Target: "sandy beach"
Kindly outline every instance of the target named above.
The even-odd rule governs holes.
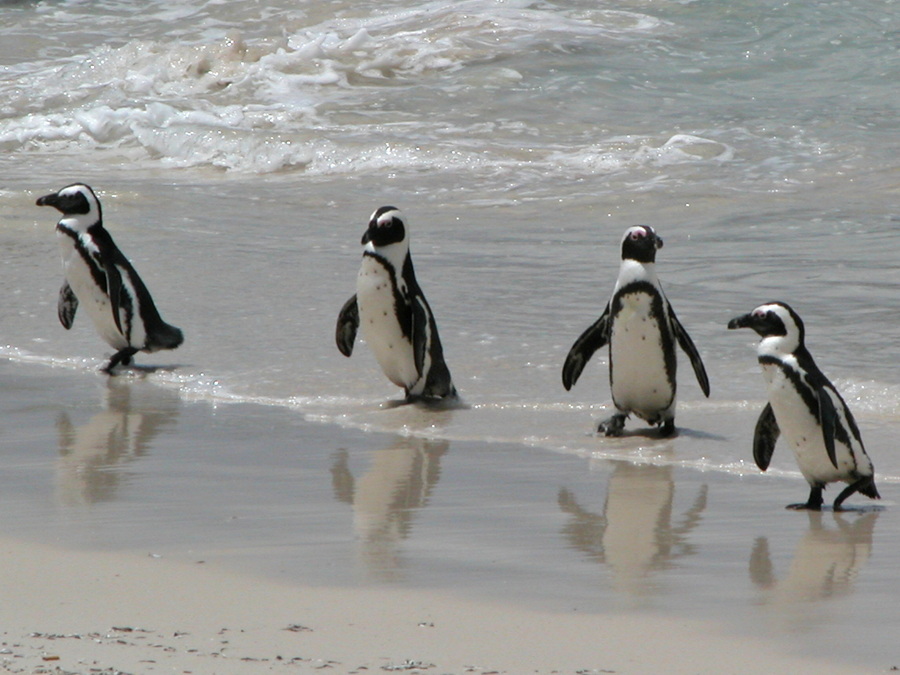
[[[888,516],[879,510],[807,515],[784,511],[780,503],[798,488],[797,482],[551,454],[521,446],[436,441],[346,430],[333,425],[304,422],[291,410],[185,401],[142,374],[110,380],[88,370],[3,362],[7,487],[2,498],[1,670],[14,673],[248,673],[287,672],[536,673],[886,673],[900,661],[891,638],[897,618],[891,545],[873,548],[873,532]]]
[[[812,672],[833,674],[889,671],[790,656],[757,639],[723,633],[703,622],[619,613],[608,615],[550,612],[455,597],[440,593],[402,589],[296,587],[230,574],[203,564],[186,565],[131,555],[64,551],[3,540],[4,593],[0,619],[3,625],[0,670],[12,673],[208,673],[230,674],[338,672],[599,674],[778,673]]]

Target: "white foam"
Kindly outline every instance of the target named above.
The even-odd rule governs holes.
[[[862,417],[886,420],[890,421],[900,419],[900,385],[869,380],[837,379],[834,384],[856,417]]]
[[[5,100],[0,127],[0,147],[8,151],[51,152],[89,150],[125,153],[131,162],[177,167],[210,166],[245,173],[266,173],[295,167],[316,175],[393,170],[441,169],[496,172],[521,165],[518,141],[488,149],[441,124],[443,143],[432,143],[436,133],[432,109],[415,111],[420,122],[395,135],[396,123],[409,124],[401,90],[397,90],[397,115],[381,104],[398,83],[427,84],[447,93],[465,82],[427,79],[434,74],[456,72],[469,65],[499,62],[477,78],[501,87],[524,80],[524,75],[501,61],[529,50],[553,48],[557,44],[635,35],[659,29],[664,22],[637,12],[544,8],[522,1],[499,3],[471,0],[452,4],[438,2],[328,14],[304,23],[295,9],[273,7],[271,23],[253,24],[258,34],[250,38],[226,24],[227,8],[201,2],[174,8],[150,7],[139,38],[130,38],[126,26],[109,25],[115,36],[70,57],[22,64],[14,78],[0,80],[0,100]],[[178,25],[173,38],[162,29],[154,36],[147,25],[177,23],[185,16],[199,23],[194,30]],[[95,27],[76,7],[54,17],[68,27],[79,22]],[[540,151],[533,164],[535,175],[553,169],[555,158]],[[358,112],[355,120],[332,113],[335,106]],[[377,123],[365,118],[374,105],[378,107]]]

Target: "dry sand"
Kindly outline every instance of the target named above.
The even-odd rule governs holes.
[[[3,589],[0,673],[205,673],[228,674],[282,673],[541,673],[595,674],[782,673],[848,674],[874,671],[796,658],[775,651],[766,642],[720,633],[710,624],[627,613],[604,615],[554,613],[452,597],[438,593],[389,587],[337,588],[294,587],[223,571],[205,563],[187,564],[120,553],[75,552],[4,539],[2,546]]]

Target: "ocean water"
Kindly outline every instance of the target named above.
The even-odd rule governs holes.
[[[754,413],[764,394],[749,335],[725,331],[728,319],[770,299],[788,300],[806,319],[811,350],[851,402],[886,479],[900,479],[891,442],[900,409],[900,362],[897,353],[897,156],[897,17],[892,3],[565,3],[472,1],[455,3],[145,3],[15,2],[2,4],[0,114],[5,301],[1,307],[6,357],[93,371],[109,354],[83,317],[69,334],[56,323],[54,308],[60,275],[53,232],[55,214],[32,206],[35,197],[74,181],[88,182],[101,194],[108,228],[145,278],[164,316],[187,333],[182,349],[140,359],[163,368],[151,378],[192,398],[285,406],[315,420],[363,429],[410,432],[439,438],[522,442],[556,451],[615,456],[624,448],[589,435],[609,404],[605,355],[598,354],[572,393],[561,388],[560,367],[573,340],[601,313],[616,277],[620,234],[633,223],[652,223],[666,241],[657,266],[673,305],[697,344],[711,376],[712,396],[705,401],[682,355],[679,419],[695,442],[679,447],[679,461],[743,471]],[[371,211],[388,202],[406,211],[418,275],[437,317],[449,366],[467,407],[436,418],[415,408],[383,409],[401,393],[383,377],[363,345],[349,361],[333,347],[333,319],[354,288],[361,234]]]
[[[409,469],[448,447],[523,448],[523,463],[585,457],[628,474],[630,466],[666,474],[742,478],[750,508],[773,509],[766,486],[786,484],[797,501],[808,491],[785,447],[776,452],[771,470],[761,477],[751,458],[752,428],[765,400],[751,333],[726,331],[727,320],[771,299],[789,301],[806,321],[808,347],[857,415],[887,508],[895,505],[900,463],[895,441],[900,430],[900,279],[898,103],[900,17],[893,2],[528,1],[390,2],[73,1],[0,2],[0,283],[1,356],[41,374],[76,373],[92,383],[110,351],[82,315],[68,333],[56,322],[56,295],[62,279],[54,234],[55,212],[34,206],[35,198],[77,180],[92,185],[102,199],[106,226],[145,279],[165,320],[183,328],[187,340],[177,351],[137,357],[149,369],[120,377],[122,383],[149,384],[184,404],[208,403],[220,419],[236,404],[256,404],[345,435],[383,433],[440,451],[414,450]],[[621,233],[634,223],[652,224],[665,241],[656,266],[673,306],[702,354],[713,392],[706,400],[680,354],[678,438],[666,441],[643,435],[604,440],[591,432],[610,407],[606,355],[598,352],[571,393],[564,391],[559,374],[568,348],[604,308],[617,275]],[[372,210],[387,203],[402,208],[411,224],[411,249],[420,283],[436,315],[448,363],[464,405],[440,411],[393,405],[403,394],[386,380],[363,343],[348,360],[335,349],[333,334],[337,311],[354,291],[362,233]],[[268,451],[253,470],[269,478],[281,469]],[[699,486],[677,507],[688,523]],[[573,492],[558,495],[577,521]],[[264,424],[253,443],[267,447]],[[91,404],[111,405],[105,392]]]

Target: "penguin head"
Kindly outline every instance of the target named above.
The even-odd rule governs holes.
[[[91,188],[85,184],[76,183],[65,187],[55,193],[48,194],[37,199],[36,206],[53,206],[63,214],[66,219],[72,219],[79,223],[83,223],[89,226],[102,220],[100,202]]]
[[[641,263],[654,263],[657,250],[663,247],[663,241],[651,226],[639,225],[629,228],[624,234],[621,247],[623,260],[634,260]]]
[[[791,351],[804,343],[805,329],[802,319],[786,302],[772,302],[757,307],[749,313],[732,319],[728,324],[728,329],[751,328],[764,339],[771,338],[778,338],[786,340]]]
[[[408,222],[398,208],[391,206],[384,206],[379,208],[372,214],[366,231],[363,235],[361,241],[367,252],[374,253],[389,263],[398,271],[403,268],[409,255]]]
[[[380,248],[406,241],[406,225],[400,210],[392,206],[382,206],[375,211],[370,218],[366,232],[362,236],[361,244],[366,245],[371,243],[373,247]]]

